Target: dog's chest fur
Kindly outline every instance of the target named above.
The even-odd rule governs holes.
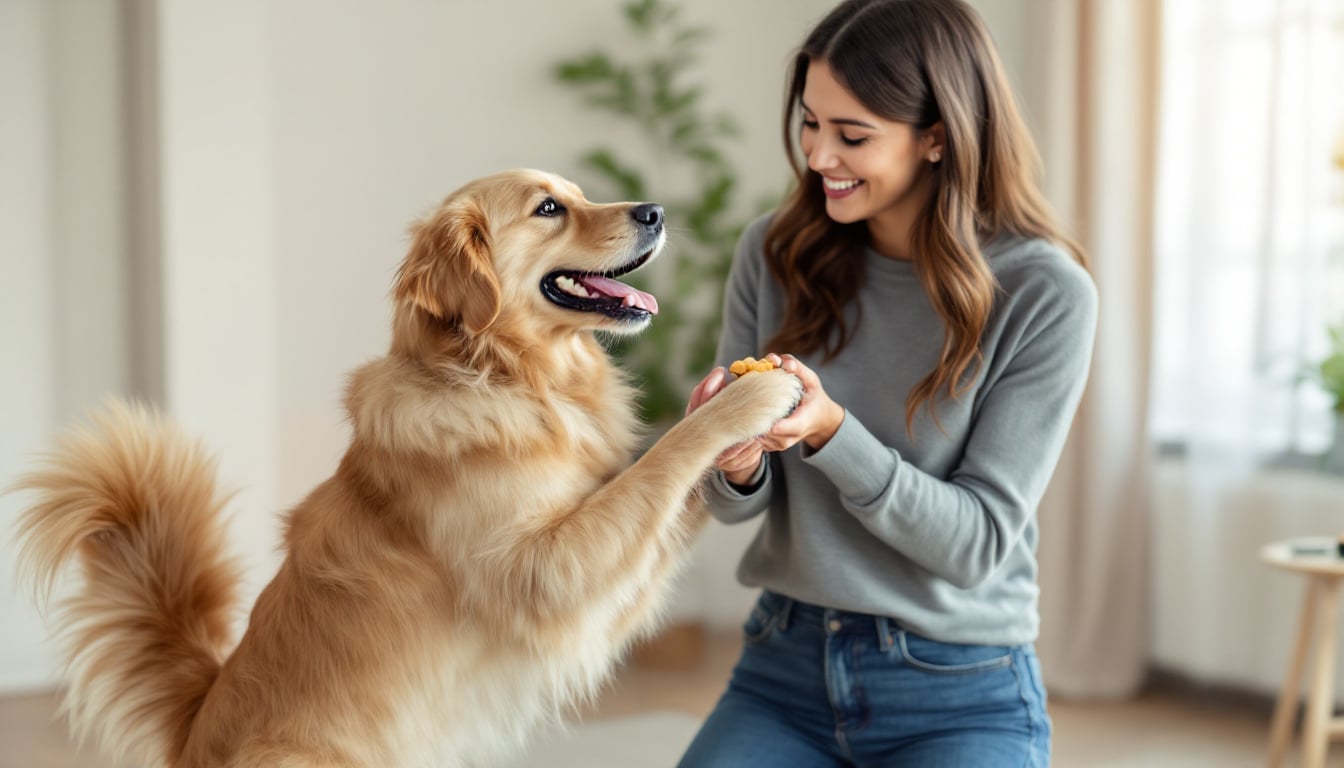
[[[515,754],[539,725],[559,723],[570,705],[590,699],[608,676],[621,649],[613,647],[608,633],[593,623],[593,631],[579,631],[562,646],[550,652],[530,653],[517,648],[500,650],[496,639],[468,630],[443,647],[441,659],[422,670],[421,685],[401,697],[380,741],[387,746],[387,762],[381,764],[430,768],[449,768],[493,765]]]
[[[408,681],[405,691],[395,696],[380,739],[387,764],[434,767],[492,765],[509,754],[541,723],[557,721],[570,705],[591,698],[608,676],[626,641],[614,639],[610,629],[637,596],[629,589],[616,589],[562,621],[538,622],[529,616],[515,587],[481,559],[484,552],[509,546],[508,536],[529,532],[529,519],[551,519],[578,505],[627,466],[639,438],[631,391],[603,358],[587,383],[543,398],[523,388],[462,389],[453,391],[455,418],[448,420],[437,393],[396,392],[396,401],[381,404],[371,398],[356,398],[355,425],[358,434],[417,434],[404,426],[416,421],[425,444],[442,457],[446,480],[433,497],[407,500],[425,514],[430,545],[449,577],[445,598],[459,605],[441,625],[422,628],[424,656],[409,663],[398,677]],[[373,418],[396,420],[396,430],[379,430]]]

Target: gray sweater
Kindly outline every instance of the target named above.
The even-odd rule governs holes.
[[[709,507],[716,519],[732,525],[766,514],[738,569],[738,580],[815,604],[891,617],[912,631],[945,642],[1009,645],[1033,642],[1039,632],[1036,507],[1053,472],[1083,390],[1090,363],[1097,312],[1097,296],[1091,277],[1066,252],[1047,242],[1004,235],[982,247],[1000,287],[981,341],[983,360],[972,388],[955,401],[939,400],[940,431],[923,407],[915,417],[913,441],[905,429],[905,395],[936,365],[943,340],[942,326],[909,262],[887,259],[869,248],[855,257],[865,259],[861,322],[841,355],[823,365],[818,354],[798,357],[818,374],[828,396],[847,410],[840,429],[824,447],[813,452],[803,444],[768,456],[756,476],[765,480],[755,492],[743,496],[717,472],[709,484]],[[762,259],[768,215],[752,223],[743,234],[728,280],[717,361],[722,365],[749,355],[792,350],[762,348],[779,326],[786,300]]]

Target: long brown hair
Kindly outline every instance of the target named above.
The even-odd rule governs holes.
[[[1082,248],[1061,232],[1037,184],[1040,159],[1017,107],[989,35],[977,13],[962,0],[846,0],[829,13],[808,36],[792,63],[784,115],[784,142],[798,184],[774,217],[765,238],[766,263],[787,294],[783,325],[765,349],[805,353],[822,352],[827,361],[844,349],[852,334],[842,310],[856,296],[864,271],[859,253],[869,240],[865,223],[837,224],[827,217],[820,175],[799,162],[795,126],[810,61],[825,61],[834,75],[865,107],[884,119],[910,124],[921,134],[941,121],[946,135],[941,162],[928,165],[933,191],[911,234],[914,268],[945,329],[939,364],[906,396],[906,424],[910,432],[917,409],[926,404],[937,421],[933,404],[942,396],[956,398],[968,388],[981,362],[980,340],[995,298],[996,283],[980,247],[981,240],[1006,232],[1054,241],[1087,266]]]

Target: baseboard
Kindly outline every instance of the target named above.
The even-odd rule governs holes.
[[[1272,713],[1277,695],[1258,692],[1237,685],[1206,682],[1177,671],[1160,666],[1151,666],[1143,690],[1178,694],[1188,699],[1194,704],[1209,708],[1228,709],[1252,712],[1267,717]]]
[[[651,637],[637,643],[631,650],[629,661],[632,665],[647,668],[672,669],[692,669],[702,664],[706,656],[708,631],[704,623],[690,621],[670,624]]]

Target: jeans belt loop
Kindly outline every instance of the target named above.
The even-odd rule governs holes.
[[[779,612],[779,619],[778,628],[782,631],[787,631],[792,610],[795,601],[791,598],[785,596]]]
[[[882,616],[876,616],[875,620],[881,651],[890,651],[894,644],[893,622],[888,617]]]

